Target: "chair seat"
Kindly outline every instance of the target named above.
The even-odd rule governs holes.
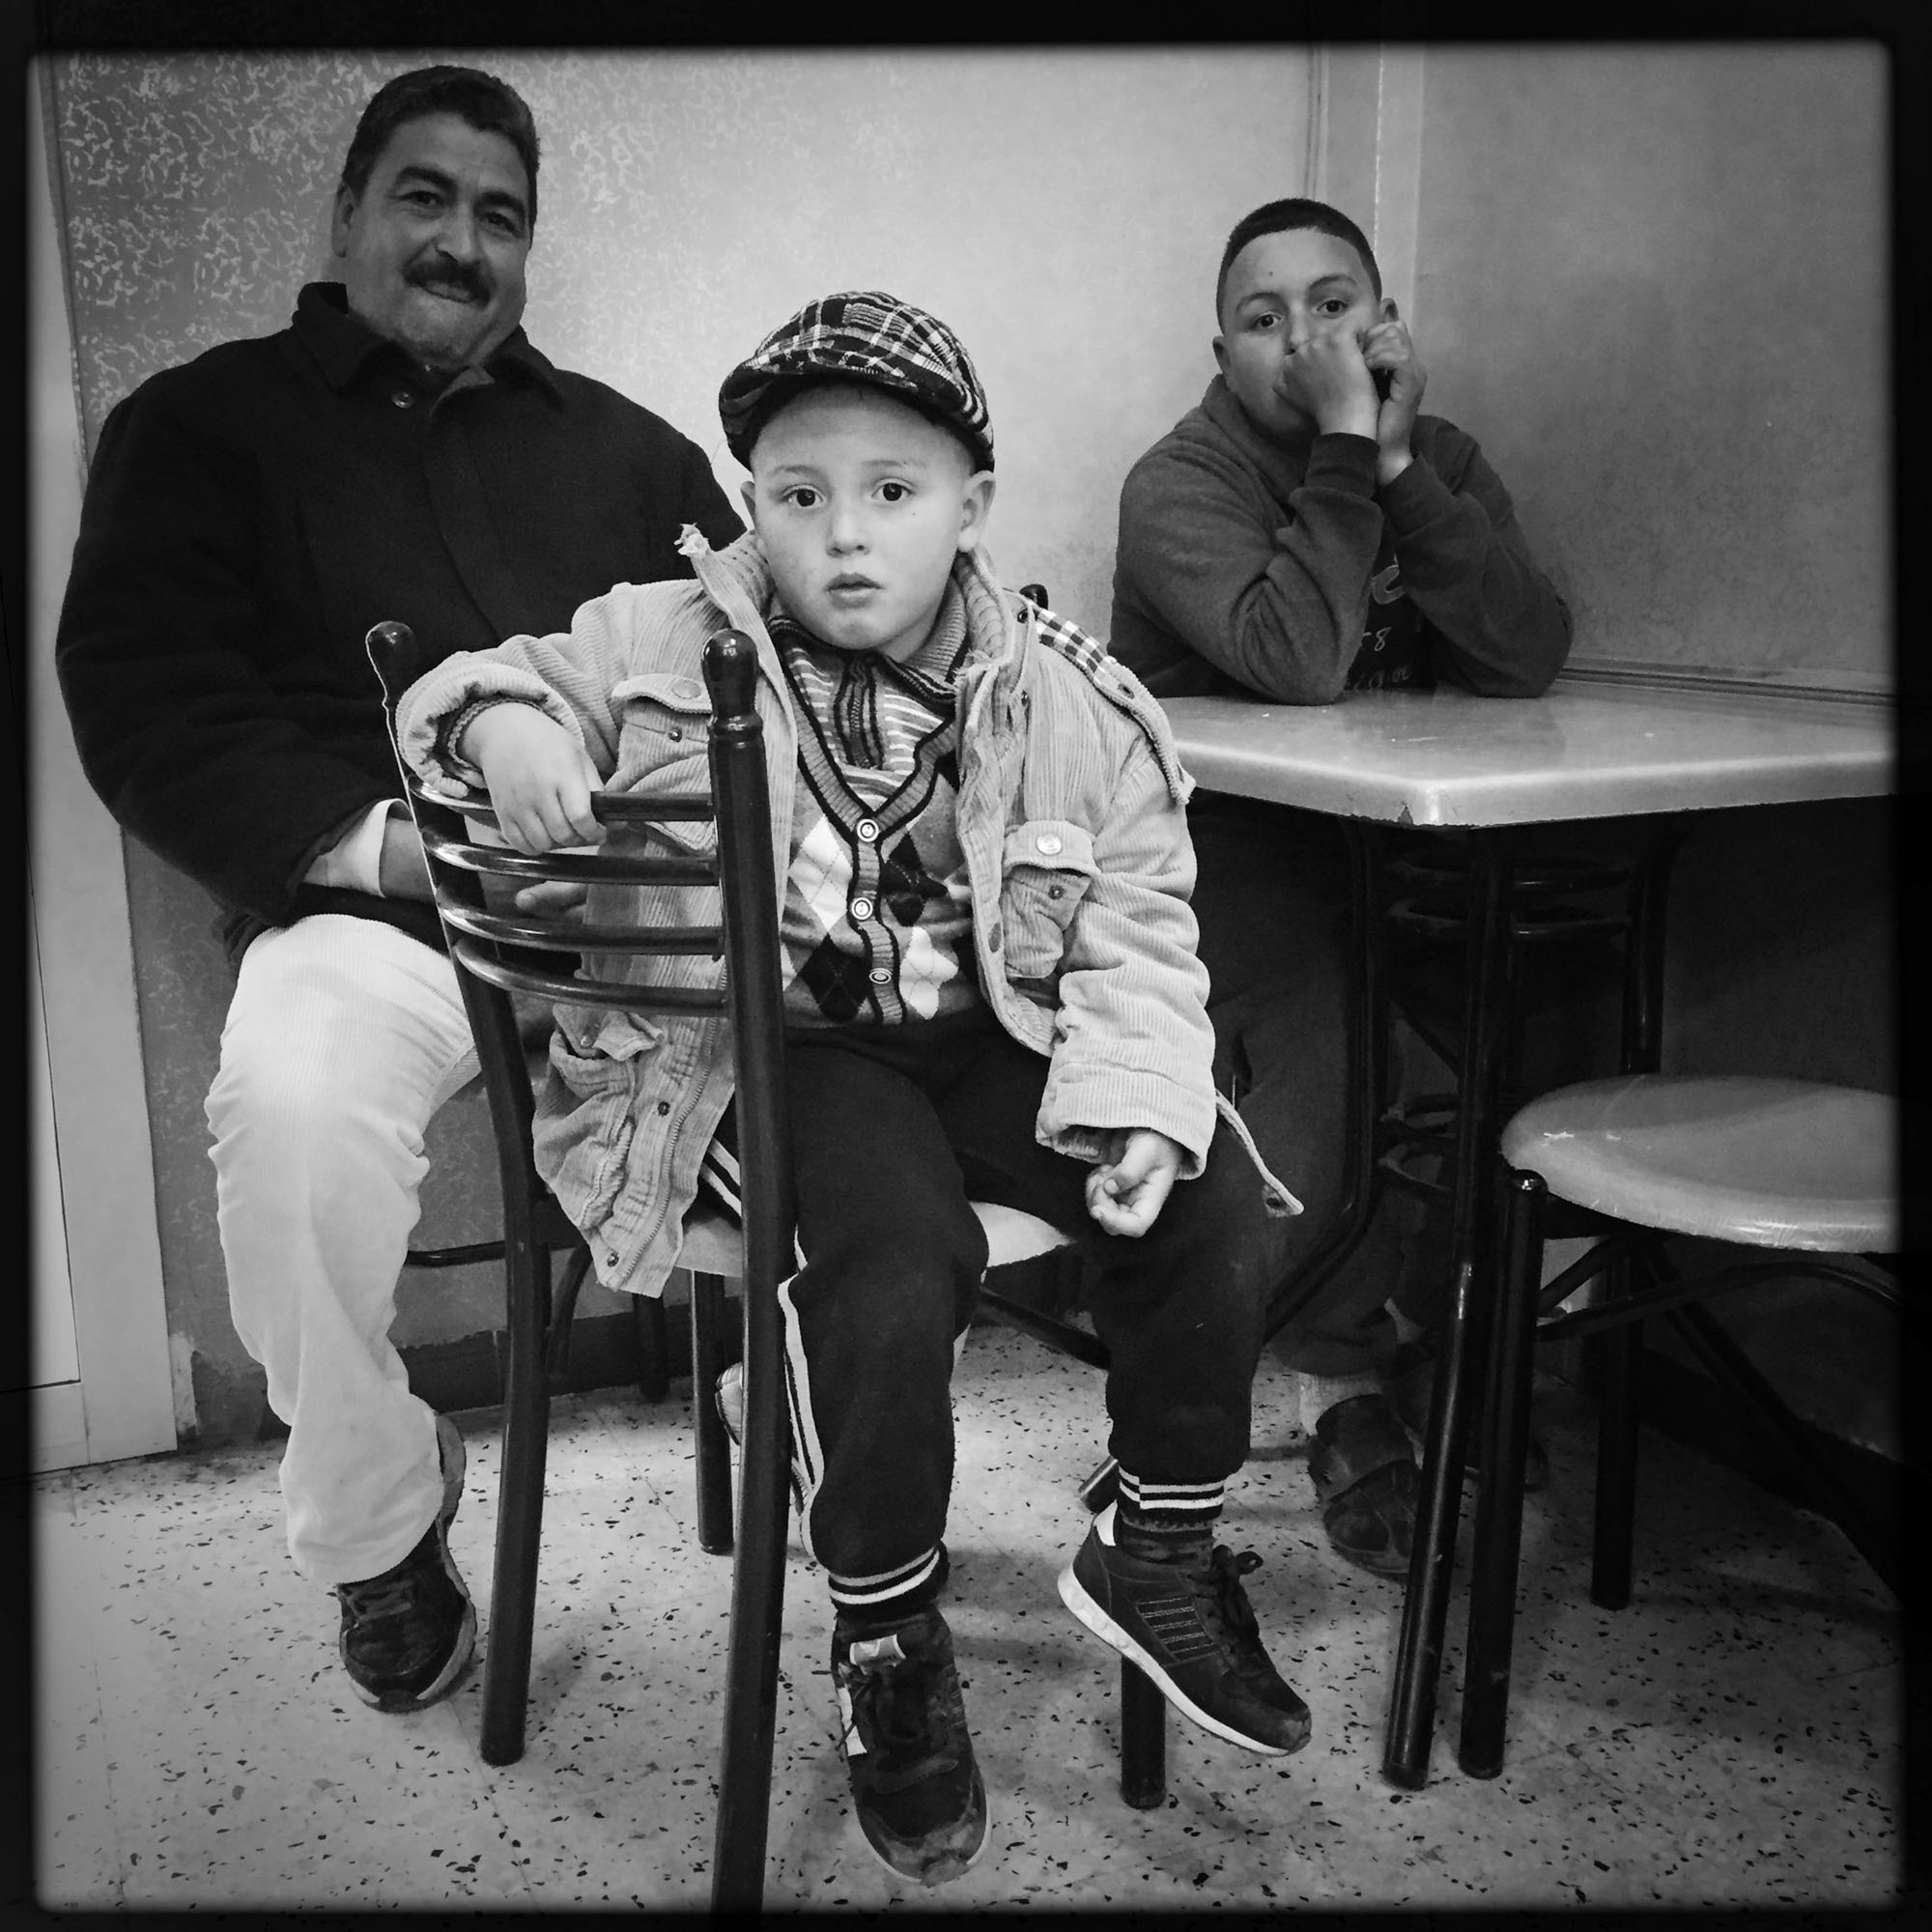
[[[1895,1101],[1889,1095],[1817,1082],[1745,1076],[1633,1075],[1581,1083],[1553,1091],[1520,1108],[1502,1132],[1501,1152],[1512,1168],[1537,1173],[1557,1198],[1639,1226],[1769,1248],[1887,1253],[1896,1249],[1899,1219]]]
[[[998,1204],[973,1202],[973,1208],[987,1235],[990,1268],[1022,1261],[1069,1243],[1072,1237],[1054,1225],[1017,1209]],[[686,1218],[678,1267],[732,1279],[740,1275],[743,1264],[741,1235],[736,1222],[716,1207],[698,1205]]]

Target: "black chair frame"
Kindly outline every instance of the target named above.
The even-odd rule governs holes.
[[[1846,1289],[1897,1313],[1905,1301],[1890,1257],[1857,1258],[1799,1249],[1767,1250],[1761,1258],[1680,1269],[1667,1249],[1689,1237],[1572,1208],[1573,1225],[1597,1238],[1593,1248],[1539,1288],[1549,1192],[1541,1176],[1499,1164],[1504,1261],[1494,1347],[1490,1350],[1483,1426],[1483,1468],[1500,1473],[1479,1492],[1473,1541],[1459,1764],[1471,1776],[1493,1777],[1503,1765],[1521,1533],[1521,1489],[1533,1351],[1537,1343],[1584,1336],[1603,1337],[1590,1599],[1602,1608],[1620,1609],[1631,1602],[1641,1374],[1645,1318],[1662,1315],[1716,1386],[1727,1393],[1804,1501],[1835,1522],[1892,1593],[1903,1594],[1903,1560],[1897,1527],[1868,1495],[1842,1480],[1818,1455],[1801,1419],[1703,1304],[1711,1298],[1776,1280],[1814,1279]],[[1605,1284],[1604,1299],[1559,1314],[1561,1304],[1598,1278]]]
[[[724,632],[706,646],[704,670],[713,702],[709,796],[649,800],[599,793],[594,810],[613,834],[610,850],[533,857],[473,839],[466,820],[494,821],[487,796],[452,799],[402,770],[479,1054],[495,1126],[503,1194],[508,1321],[503,1463],[485,1681],[482,1754],[489,1763],[513,1762],[524,1747],[549,1413],[550,1245],[561,1239],[529,1155],[534,1105],[510,994],[622,1010],[717,1017],[729,1024],[734,1051],[743,1206],[745,1414],[738,1500],[748,1533],[734,1572],[714,1869],[714,1902],[756,1902],[762,1884],[781,1620],[788,1433],[783,1406],[776,1287],[792,1269],[790,1165],[782,1102],[778,925],[761,725],[754,712],[755,650],[740,633]],[[681,928],[601,927],[493,909],[483,880],[678,884],[718,889],[719,923]],[[674,953],[726,960],[722,987],[644,985],[570,974],[578,955]],[[393,728],[395,700],[423,668],[408,626],[381,624],[368,639]],[[647,849],[652,826],[716,819],[715,851],[655,855]],[[531,951],[556,955],[554,967],[525,963]],[[706,1389],[695,1380],[693,1405],[703,1414]],[[751,1536],[753,1524],[777,1524],[776,1534]]]

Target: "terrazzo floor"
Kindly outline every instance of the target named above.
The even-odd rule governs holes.
[[[1074,1487],[1094,1457],[1099,1406],[1093,1373],[1010,1331],[975,1332],[957,1378],[958,1478],[948,1540],[955,1567],[945,1602],[994,1816],[990,1851],[966,1877],[933,1893],[902,1889],[870,1859],[850,1821],[827,1666],[830,1614],[810,1564],[794,1548],[788,1580],[765,1898],[772,1909],[1094,1909],[1865,1907],[1894,1904],[1900,1883],[1902,1626],[1896,1605],[1834,1528],[1660,1437],[1644,1441],[1637,1598],[1618,1614],[1587,1603],[1589,1408],[1562,1383],[1539,1389],[1537,1422],[1553,1468],[1549,1490],[1529,1498],[1508,1765],[1496,1780],[1470,1780],[1454,1764],[1463,1597],[1455,1598],[1430,1784],[1402,1794],[1379,1777],[1380,1733],[1401,1588],[1347,1567],[1323,1542],[1293,1417],[1293,1378],[1269,1362],[1257,1388],[1256,1454],[1233,1494],[1226,1539],[1265,1558],[1247,1585],[1275,1660],[1314,1709],[1314,1741],[1290,1760],[1259,1759],[1171,1719],[1166,1805],[1137,1813],[1117,1797],[1114,1658],[1061,1608],[1053,1580],[1086,1527]],[[36,1894],[42,1906],[253,1910],[365,1906],[438,1911],[706,1905],[730,1564],[698,1549],[682,1383],[662,1406],[617,1391],[561,1402],[555,1411],[527,1755],[500,1770],[479,1759],[480,1670],[448,1701],[415,1718],[380,1717],[353,1699],[335,1660],[333,1602],[296,1576],[282,1548],[272,1443],[73,1470],[27,1485],[38,1604]],[[494,1414],[465,1415],[469,1479],[451,1545],[473,1588],[487,1586],[499,1437]]]

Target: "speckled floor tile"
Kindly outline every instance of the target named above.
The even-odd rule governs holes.
[[[1902,1631],[1896,1607],[1835,1530],[1687,1451],[1645,1437],[1635,1602],[1616,1614],[1587,1604],[1590,1414],[1561,1384],[1538,1398],[1553,1482],[1528,1504],[1509,1760],[1498,1779],[1469,1780],[1454,1765],[1463,1601],[1455,1596],[1430,1785],[1397,1793],[1378,1771],[1401,1586],[1351,1570],[1326,1548],[1305,1468],[1291,1377],[1267,1361],[1257,1391],[1256,1455],[1232,1490],[1225,1539],[1264,1558],[1247,1584],[1272,1655],[1314,1710],[1314,1740],[1291,1760],[1262,1760],[1170,1719],[1167,1803],[1138,1813],[1118,1798],[1117,1660],[1065,1615],[1054,1580],[1087,1528],[1074,1490],[1103,1443],[1098,1377],[1021,1337],[977,1330],[957,1378],[958,1450],[947,1610],[993,1811],[991,1844],[974,1871],[935,1894],[909,1891],[876,1865],[851,1824],[828,1670],[830,1612],[817,1573],[795,1546],[788,1565],[766,1889],[771,1906],[871,1911],[1061,1907],[1247,1911],[1298,1905],[1441,1907],[1882,1905],[1897,1884]],[[39,1479],[32,1492],[38,1598],[39,1896],[44,1904],[272,1909],[366,1904],[415,1910],[702,1906],[707,1902],[731,1566],[696,1547],[692,1449],[683,1406],[610,1392],[556,1406],[526,1756],[497,1770],[479,1759],[480,1669],[444,1704],[412,1719],[379,1717],[351,1696],[334,1657],[334,1605],[286,1563],[271,1445],[99,1467]],[[487,1598],[499,1439],[494,1416],[464,1416],[469,1485],[451,1544],[479,1599]]]

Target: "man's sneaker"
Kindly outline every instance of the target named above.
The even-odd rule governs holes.
[[[447,1527],[457,1511],[463,1492],[464,1452],[461,1435],[447,1417],[437,1417],[437,1431],[444,1483],[443,1502],[434,1522],[406,1557],[377,1577],[334,1588],[341,1605],[340,1655],[357,1696],[381,1712],[395,1714],[420,1710],[448,1693],[461,1678],[473,1657],[476,1621],[473,1605],[447,1546]]]
[[[833,1671],[843,1727],[843,1741],[859,1824],[868,1846],[893,1873],[928,1887],[960,1877],[982,1852],[988,1836],[988,1806],[966,1723],[950,1631],[937,1609],[927,1608],[906,1622],[880,1632],[837,1620],[833,1642]]]
[[[1256,1622],[1239,1577],[1261,1564],[1253,1550],[1236,1555],[1217,1545],[1207,1562],[1185,1565],[1140,1559],[1116,1547],[1114,1505],[1096,1518],[1076,1556],[1058,1580],[1061,1598],[1081,1623],[1143,1670],[1178,1711],[1215,1735],[1263,1754],[1287,1754],[1303,1747],[1310,1733],[1310,1716],[1306,1704],[1279,1676],[1262,1645]]]
[[[745,1404],[742,1362],[733,1362],[721,1372],[714,1392],[716,1407],[733,1448],[742,1449],[744,1427]],[[789,1470],[790,1492],[794,1510],[802,1515],[804,1507],[803,1489],[795,1466]]]

